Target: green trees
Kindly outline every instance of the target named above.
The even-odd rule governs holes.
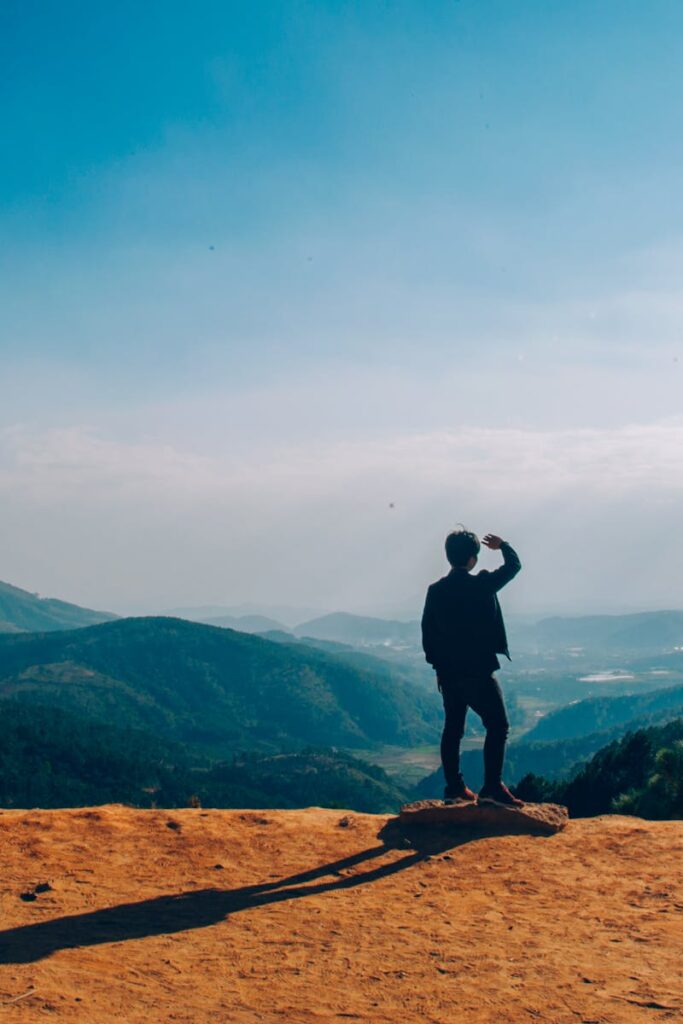
[[[0,806],[12,808],[85,806],[116,801],[142,807],[165,807],[184,806],[263,808],[273,807],[332,806],[371,812],[393,811],[407,797],[380,768],[333,750],[311,749],[285,754],[236,753],[230,761],[211,763],[181,745],[157,738],[145,731],[112,726],[58,708],[7,700],[0,705],[2,726],[0,746]]]
[[[654,758],[655,770],[649,777],[643,787],[627,791],[613,801],[614,809],[620,813],[631,814],[654,819],[668,819],[683,818],[683,740],[678,740],[670,747],[664,747],[658,750]]]
[[[532,774],[526,774],[514,791],[523,799],[531,801],[552,801],[565,804],[574,818],[614,812],[633,814],[652,819],[683,818],[683,719],[677,719],[662,726],[646,728],[632,732],[601,749],[567,781],[553,782]]]

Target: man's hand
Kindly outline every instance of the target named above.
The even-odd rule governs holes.
[[[503,539],[496,535],[488,534],[482,538],[482,543],[488,548],[492,550],[498,550],[504,542]]]

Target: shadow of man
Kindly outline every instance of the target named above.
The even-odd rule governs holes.
[[[17,927],[0,932],[0,963],[28,963],[40,960],[59,950],[138,939],[208,927],[226,919],[230,915],[267,905],[366,885],[407,869],[430,857],[476,839],[500,833],[492,831],[453,835],[440,830],[406,829],[395,820],[388,823],[378,834],[379,844],[349,856],[276,881],[228,890],[208,888],[175,893],[85,913]],[[359,872],[355,869],[389,855],[389,861]]]

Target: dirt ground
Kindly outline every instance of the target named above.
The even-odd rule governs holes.
[[[84,1022],[189,1022],[315,1024],[356,1020],[373,1024],[527,1022],[625,1024],[683,1019],[683,856],[683,824],[612,816],[571,822],[566,831],[553,836],[440,837],[432,831],[406,837],[385,817],[316,809],[300,811],[142,811],[112,806],[92,809],[0,812],[2,862],[0,954],[0,1019],[19,1024],[44,1018]]]

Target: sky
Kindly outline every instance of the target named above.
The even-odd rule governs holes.
[[[182,2],[4,0],[0,13],[0,579],[39,593],[125,613],[206,604],[336,610],[409,617],[420,612],[425,586],[446,570],[442,539],[457,524],[506,537],[519,552],[525,570],[505,594],[506,610],[534,615],[683,607],[680,513],[683,490],[683,207],[682,203],[683,6],[675,0],[511,0]],[[499,557],[486,551],[480,564],[491,568]]]

